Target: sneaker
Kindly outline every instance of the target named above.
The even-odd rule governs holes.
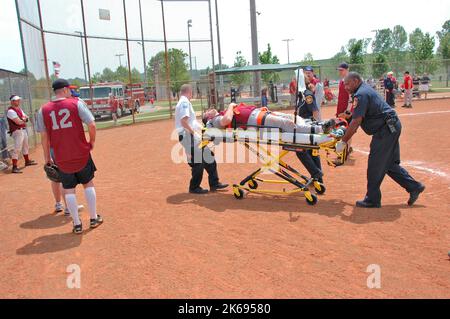
[[[82,224],[78,225],[74,225],[73,229],[73,233],[76,234],[80,234],[84,231],[83,230]]]
[[[29,161],[28,160],[25,164],[26,167],[39,165],[34,161],[32,160]]]
[[[62,213],[64,211],[63,204],[61,203],[56,203],[55,205],[55,209],[54,213],[57,214]]]
[[[15,167],[13,167],[11,172],[13,173],[11,174],[23,174],[23,173],[19,168]]]
[[[96,219],[91,219],[90,222],[90,228],[93,229],[97,228],[98,227],[102,224],[103,224],[103,218],[99,215],[98,214]]]

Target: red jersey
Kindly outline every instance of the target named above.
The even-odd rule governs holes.
[[[10,134],[17,130],[26,128],[26,124],[25,123],[20,125],[16,124],[14,121],[9,118],[7,118],[9,127],[9,130]],[[23,112],[20,107],[11,107],[7,110],[11,110],[15,112],[17,112],[16,113],[20,120],[24,121],[24,116]]]
[[[118,102],[115,98],[114,100],[110,100],[109,104],[112,109],[112,112],[115,113],[117,112],[118,108]]]
[[[56,163],[62,172],[70,174],[76,173],[82,170],[86,165],[90,157],[91,146],[86,139],[82,121],[78,112],[78,99],[65,99],[63,100],[48,103],[42,107],[42,115],[46,130],[50,141],[50,145],[53,149]]]
[[[289,89],[291,95],[295,95],[297,90],[297,83],[296,81],[292,81],[290,84]]]
[[[410,75],[406,75],[404,78],[404,89],[409,90],[409,89],[413,89],[414,88],[413,81],[412,77]]]
[[[245,127],[248,123],[249,118],[252,113],[258,107],[254,106],[250,106],[243,103],[242,103],[234,109],[234,123],[235,121],[237,127]],[[225,115],[225,111],[219,113],[220,117],[221,116]],[[231,124],[230,129],[232,126]]]
[[[339,94],[338,96],[337,115],[344,113],[347,109],[349,104],[350,99],[350,95],[345,88],[345,84],[343,80],[341,80],[339,84]]]

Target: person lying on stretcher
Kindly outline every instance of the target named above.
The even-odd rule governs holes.
[[[295,116],[279,112],[272,112],[265,108],[259,108],[241,103],[240,105],[231,103],[226,111],[220,112],[214,109],[210,109],[205,112],[203,116],[203,122],[207,128],[215,128],[219,129],[236,128],[246,129],[247,127],[262,127],[279,128],[283,132],[290,133],[294,132],[308,134],[328,134],[334,128],[336,124],[335,120],[330,120],[326,122],[320,123],[309,120],[305,120],[298,116],[295,123]]]

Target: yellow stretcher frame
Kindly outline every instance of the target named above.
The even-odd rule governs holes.
[[[264,164],[245,178],[238,184],[233,184],[233,194],[238,199],[243,199],[247,193],[253,193],[263,195],[274,195],[283,196],[301,193],[303,194],[308,204],[313,206],[317,204],[318,200],[317,194],[321,195],[326,192],[326,186],[314,179],[306,177],[285,162],[283,158],[291,152],[296,152],[304,150],[312,150],[313,156],[320,156],[325,158],[329,166],[335,167],[343,165],[347,156],[346,150],[341,154],[336,153],[336,145],[340,138],[336,137],[330,142],[318,145],[312,145],[288,143],[281,140],[281,133],[278,141],[266,141],[258,139],[241,138],[237,135],[238,130],[232,130],[233,136],[232,139],[224,137],[221,142],[238,142],[243,144],[247,149],[255,154]],[[279,191],[264,189],[259,189],[259,183],[262,183],[295,186],[292,189]],[[216,138],[207,135],[207,129],[203,129],[201,148],[207,147],[212,142],[216,142]],[[283,148],[281,153],[276,155],[272,154],[264,145],[277,145]],[[264,179],[259,176],[267,171],[281,179],[278,180]],[[334,161],[330,158],[331,154],[335,154],[337,158]],[[316,194],[313,194],[310,190],[311,185],[314,187]],[[259,148],[255,149],[250,144],[257,144]],[[255,127],[258,129],[269,129],[266,127]],[[275,163],[277,167],[276,171],[274,168]],[[223,130],[229,133],[231,130]]]

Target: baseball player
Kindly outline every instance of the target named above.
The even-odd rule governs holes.
[[[13,164],[12,173],[15,174],[19,174],[23,172],[18,168],[18,164],[19,154],[22,153],[24,157],[26,167],[31,166],[37,165],[37,163],[29,159],[28,134],[26,130],[26,126],[29,118],[21,108],[20,105],[22,98],[16,95],[12,95],[10,98],[11,105],[7,112],[7,116],[9,128],[9,132],[14,140],[14,148],[11,155]]]
[[[52,85],[56,99],[44,105],[38,113],[37,124],[37,129],[41,134],[45,160],[48,166],[53,164],[50,154],[50,147],[54,150],[55,163],[58,167],[60,177],[64,190],[64,194],[69,211],[73,219],[73,233],[80,234],[84,231],[78,212],[78,205],[75,190],[78,184],[83,184],[90,217],[90,228],[96,228],[103,223],[103,218],[97,214],[96,193],[93,181],[96,169],[90,153],[95,147],[96,131],[94,117],[82,100],[71,97],[70,85],[68,81],[63,79],[57,79]],[[89,134],[89,143],[84,132],[83,123],[88,126]]]

